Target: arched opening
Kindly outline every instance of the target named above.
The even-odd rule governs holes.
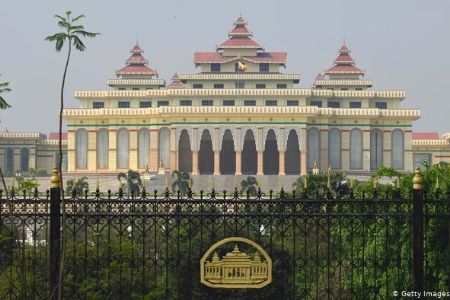
[[[108,168],[109,144],[109,133],[107,129],[101,129],[97,131],[97,168],[102,169],[106,169]]]
[[[26,172],[28,172],[29,168],[29,149],[27,148],[21,148],[20,153],[20,167],[21,171]]]
[[[14,171],[14,149],[12,148],[6,148],[5,153],[5,168],[7,173],[15,172]]]
[[[379,129],[375,129],[371,131],[370,140],[371,144],[370,145],[370,162],[371,170],[376,170],[378,169],[382,166],[383,162],[383,134],[381,130]]]
[[[328,142],[328,149],[329,165],[331,169],[341,169],[341,133],[339,129],[334,128],[329,131]]]
[[[160,168],[162,163],[163,168],[168,168],[170,165],[170,132],[168,128],[161,128],[159,132],[159,160],[158,165]]]
[[[120,169],[128,169],[129,167],[129,133],[127,129],[126,128],[122,128],[118,130],[117,135],[117,168]]]
[[[199,173],[202,174],[213,174],[214,170],[214,155],[211,135],[209,131],[210,130],[204,130],[201,137],[200,143],[199,158],[198,157],[199,165]]]
[[[245,134],[244,139],[242,155],[241,160],[242,174],[247,175],[255,175],[257,172],[257,153],[255,139],[252,130],[247,130]]]
[[[265,175],[277,175],[279,171],[279,154],[276,137],[274,130],[270,129],[267,134],[265,144],[263,155],[263,171]]]
[[[84,129],[78,129],[76,132],[75,136],[76,160],[76,168],[79,169],[86,169],[87,167],[88,143],[87,145],[88,139],[88,134],[86,130]]]
[[[300,157],[299,138],[296,131],[294,130],[290,130],[287,141],[285,156],[285,173],[288,174],[299,174],[300,172]]]
[[[363,138],[362,131],[356,128],[351,130],[350,135],[350,169],[362,169],[363,167]]]
[[[192,152],[191,148],[190,139],[187,129],[183,129],[179,137],[178,150],[179,171],[191,173],[192,171]]]
[[[313,168],[315,163],[317,163],[317,166],[320,166],[320,133],[319,129],[315,128],[312,128],[307,131],[307,144],[308,154],[307,152],[308,158],[308,169],[312,169]]]
[[[403,131],[399,129],[395,129],[392,133],[392,168],[395,169],[400,170],[404,169],[404,136]]]
[[[233,136],[231,130],[227,129],[224,133],[222,141],[222,146],[220,154],[220,173],[224,175],[235,175],[236,164],[235,162],[236,158],[236,153],[234,147],[234,143]]]
[[[138,131],[138,168],[145,169],[149,166],[150,148],[150,133],[148,129],[144,128],[143,128]]]

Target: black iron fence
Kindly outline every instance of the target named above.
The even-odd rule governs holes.
[[[220,192],[173,194],[168,191],[128,195],[121,190],[117,193],[96,191],[92,194],[64,196],[64,204],[59,200],[59,187],[42,194],[36,192],[30,194],[13,192],[0,196],[0,299],[46,299],[58,296],[58,281],[63,280],[63,296],[72,299],[320,299],[326,298],[359,299],[392,298],[395,291],[446,291],[450,286],[450,200],[427,199],[421,186],[416,186],[411,199],[400,199],[400,193],[394,193],[390,200],[377,195],[356,199],[351,191],[347,197],[326,193],[313,199],[302,193],[271,192],[267,194],[258,191],[256,195]],[[268,253],[273,263],[273,282],[262,289],[214,289],[200,283],[200,258],[215,242],[231,236],[246,237],[256,242]],[[58,277],[61,266],[64,276]]]

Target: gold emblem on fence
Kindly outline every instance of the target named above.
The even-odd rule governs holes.
[[[205,253],[200,262],[200,275],[201,283],[213,288],[261,288],[272,282],[272,261],[264,249],[251,240],[240,237],[230,237],[222,240],[216,243]],[[221,257],[219,254],[225,251],[230,250]]]

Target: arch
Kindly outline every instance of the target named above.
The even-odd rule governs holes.
[[[379,129],[374,129],[371,131],[370,138],[370,166],[371,170],[376,170],[380,168],[382,166],[383,162],[383,134],[381,130]]]
[[[214,170],[214,159],[213,142],[210,131],[206,128],[201,135],[198,161],[199,163],[199,174],[213,174]]]
[[[10,147],[5,149],[4,163],[6,172],[14,172],[14,149]]]
[[[257,156],[256,143],[254,133],[252,129],[247,129],[244,136],[243,147],[241,159],[242,174],[247,175],[255,175],[257,172]]]
[[[392,133],[392,167],[393,169],[402,170],[404,169],[404,135],[403,131],[399,129],[395,129]]]
[[[160,166],[162,161],[162,163],[163,167],[166,168],[170,166],[170,131],[169,129],[164,127],[159,130],[159,159],[158,166]]]
[[[341,132],[339,129],[333,128],[328,132],[328,151],[329,165],[331,169],[341,169]]]
[[[223,135],[222,140],[220,155],[220,173],[224,175],[234,175],[236,168],[236,154],[234,145],[234,141],[232,133],[230,129],[226,129]]]
[[[129,166],[129,132],[126,128],[122,128],[118,130],[117,135],[117,168],[120,169],[127,169]]]
[[[76,132],[75,136],[76,158],[76,168],[79,169],[85,169],[87,168],[88,146],[88,134],[86,129],[77,129]]]
[[[213,152],[216,148],[216,145],[215,132],[214,128],[199,128],[199,130],[198,132],[200,137],[207,131],[210,137],[213,147]],[[197,139],[198,144],[198,148],[196,149],[200,149],[201,143],[201,138],[199,139]]]
[[[263,171],[265,175],[277,175],[279,172],[279,153],[277,143],[277,138],[274,130],[270,129],[267,133],[263,155]]]
[[[350,169],[362,169],[363,167],[363,135],[361,130],[356,128],[355,128],[351,130],[350,135]]]
[[[107,169],[108,167],[109,157],[109,133],[107,129],[103,128],[97,131],[97,168],[102,169]]]
[[[29,154],[30,152],[28,148],[21,148],[20,151],[20,170],[24,172],[28,172],[29,168]]]
[[[150,151],[150,133],[148,129],[146,128],[141,128],[138,132],[138,168],[145,169],[147,169],[149,165]]]
[[[308,160],[308,169],[312,169],[316,161],[319,167],[320,165],[320,132],[318,128],[311,128],[307,130],[307,148],[308,154],[307,152]]]
[[[192,152],[190,138],[188,131],[184,128],[181,132],[179,139],[178,146],[178,155],[179,167],[179,171],[191,173],[192,171]]]
[[[300,130],[297,126],[297,128],[286,128],[285,131],[285,149],[287,149],[287,145],[289,137],[290,136],[292,131],[294,131],[296,133],[298,144],[299,152],[301,149],[301,135]]]
[[[241,134],[241,142],[240,146],[242,147],[241,149],[242,151],[244,146],[246,135],[246,134],[249,130],[252,133],[253,139],[255,143],[255,145],[258,145],[258,134],[257,129],[253,128],[242,128],[242,133],[244,134]]]
[[[300,152],[299,135],[295,129],[292,129],[288,132],[285,156],[285,174],[300,174]]]

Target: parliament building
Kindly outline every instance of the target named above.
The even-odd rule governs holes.
[[[343,170],[349,174],[368,175],[383,165],[402,171],[410,171],[424,160],[433,163],[448,159],[449,138],[441,138],[430,133],[413,135],[412,123],[420,117],[420,110],[405,108],[401,104],[405,97],[405,91],[372,89],[373,81],[365,77],[365,71],[356,65],[348,45],[342,44],[334,60],[323,64],[325,71],[316,77],[310,88],[299,88],[300,74],[286,74],[282,72],[287,63],[287,52],[270,52],[254,39],[245,19],[239,15],[225,41],[216,46],[215,51],[194,53],[194,65],[198,72],[191,74],[175,74],[167,84],[147,60],[139,43],[133,47],[124,67],[116,71],[115,78],[107,81],[109,89],[90,91],[75,91],[75,97],[80,103],[79,108],[64,109],[64,118],[67,123],[67,172],[75,174],[114,174],[130,169],[153,173],[170,173],[176,169],[196,175],[206,174],[221,175],[294,175],[305,174],[316,165],[322,170]],[[3,146],[0,161],[5,164],[9,161]]]

